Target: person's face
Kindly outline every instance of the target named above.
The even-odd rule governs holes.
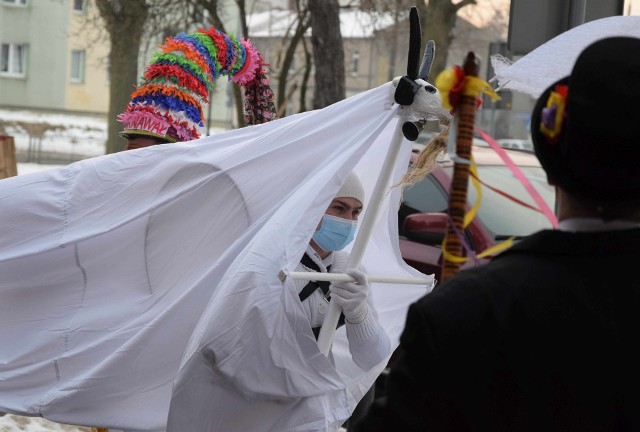
[[[126,146],[125,144],[124,150],[131,150],[151,146],[159,144],[158,140],[151,138],[152,137],[136,136],[138,137],[128,138]]]
[[[362,204],[358,199],[347,197],[340,197],[338,198],[334,198],[325,212],[325,214],[336,217],[349,220],[357,221],[362,210]],[[323,259],[331,252],[323,250],[314,239],[311,239],[310,244]],[[316,228],[316,231],[320,230],[322,223],[322,219]]]
[[[337,198],[334,198],[325,212],[327,214],[349,220],[357,220],[362,210],[362,203],[357,199],[349,197],[341,197]]]

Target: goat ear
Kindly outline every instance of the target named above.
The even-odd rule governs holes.
[[[410,35],[408,56],[407,69],[407,77],[413,80],[417,79],[419,75],[419,58],[421,43],[421,27],[417,9],[414,5],[410,10],[409,20],[410,26]]]
[[[424,54],[421,66],[419,72],[418,77],[423,80],[427,81],[433,62],[435,55],[435,43],[433,40],[429,40],[426,45]]]

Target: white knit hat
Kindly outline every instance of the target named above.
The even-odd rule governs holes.
[[[342,186],[334,198],[347,197],[354,198],[358,200],[364,205],[365,193],[364,188],[359,178],[354,172],[350,172]]]

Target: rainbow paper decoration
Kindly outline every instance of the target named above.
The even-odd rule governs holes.
[[[118,120],[124,124],[123,136],[138,135],[156,136],[172,142],[197,139],[204,124],[204,104],[209,103],[208,96],[216,81],[222,75],[226,75],[235,83],[245,88],[244,101],[245,120],[247,124],[259,124],[275,119],[276,113],[273,94],[263,66],[267,66],[261,55],[249,40],[238,40],[212,27],[206,31],[201,29],[196,32],[188,34],[183,33],[167,38],[146,69],[138,87],[133,93],[124,113],[118,115]]]

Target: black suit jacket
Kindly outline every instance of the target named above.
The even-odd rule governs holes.
[[[461,272],[410,307],[401,342],[403,353],[392,367],[387,384],[387,398],[376,402],[366,419],[358,425],[356,431],[614,431],[640,430],[640,276],[640,229],[591,233],[572,233],[557,231],[542,231],[522,241],[484,266]]]

